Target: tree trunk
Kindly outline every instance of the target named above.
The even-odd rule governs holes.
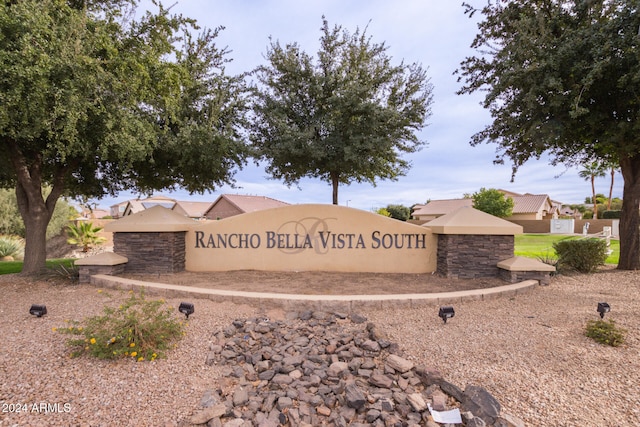
[[[332,185],[332,204],[337,205],[338,205],[338,193],[339,177],[339,173],[335,172],[330,172],[330,174]]]
[[[615,174],[615,168],[612,167],[611,170],[611,175],[610,188],[609,195],[608,199],[607,210],[611,210],[612,197],[614,184]]]
[[[620,237],[620,256],[618,269],[625,270],[635,270],[640,269],[640,159],[640,155],[624,158],[620,161],[621,171],[624,179],[623,196],[623,203],[619,227]]]
[[[60,168],[57,174],[53,179],[51,192],[45,200],[42,191],[42,158],[40,154],[32,155],[25,155],[15,140],[7,141],[10,158],[16,173],[17,182],[16,187],[16,197],[18,208],[25,225],[25,251],[21,275],[34,275],[42,272],[46,267],[46,230],[58,199],[61,195],[64,187],[64,175],[67,168]]]
[[[591,174],[592,198],[592,202],[594,207],[593,212],[593,219],[598,219],[598,211],[596,198],[595,187],[595,175]]]
[[[46,232],[49,221],[53,212],[53,207],[50,211],[43,197],[40,188],[32,188],[27,191],[24,186],[18,183],[16,189],[16,196],[18,207],[25,225],[25,248],[22,275],[31,275],[40,273],[46,268]]]

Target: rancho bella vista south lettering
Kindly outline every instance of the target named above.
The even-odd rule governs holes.
[[[272,231],[266,231],[262,234],[256,233],[206,233],[202,231],[195,231],[195,249],[257,249],[261,248],[274,249],[368,249],[425,249],[427,242],[427,234],[421,233],[384,233],[380,231],[374,231],[368,236],[361,233],[337,233],[329,231],[319,231],[315,234],[279,233]]]

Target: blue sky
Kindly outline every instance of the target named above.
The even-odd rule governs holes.
[[[352,32],[366,27],[374,42],[387,44],[393,63],[420,63],[426,69],[434,88],[434,100],[429,125],[421,131],[420,138],[427,141],[427,146],[420,151],[404,157],[413,164],[409,173],[395,181],[379,181],[376,188],[369,184],[355,184],[339,187],[339,204],[369,210],[391,204],[411,205],[433,199],[457,198],[478,191],[481,187],[503,189],[521,193],[548,194],[552,199],[567,203],[582,203],[591,193],[590,182],[578,177],[578,168],[552,167],[546,159],[526,163],[511,184],[511,166],[494,166],[495,145],[469,146],[469,139],[490,122],[490,114],[480,106],[482,95],[455,95],[460,86],[453,73],[464,58],[474,54],[469,47],[477,31],[476,21],[464,15],[460,0],[385,0],[168,0],[164,6],[175,4],[170,11],[196,19],[201,26],[211,28],[225,26],[218,38],[217,46],[230,49],[227,73],[234,74],[250,70],[266,62],[264,58],[270,36],[282,44],[297,42],[304,51],[315,56],[318,47],[323,14],[331,26],[338,24]],[[209,194],[191,195],[183,191],[161,193],[182,200],[212,201],[223,193],[262,195],[293,203],[331,203],[331,186],[318,180],[305,179],[296,187],[289,188],[279,181],[270,179],[261,167],[250,164],[236,174],[237,188],[222,187]],[[98,202],[103,208],[136,196],[129,193],[122,193],[116,198],[106,198]],[[596,191],[608,195],[610,179],[607,177],[596,180]],[[615,178],[614,197],[622,197],[622,177],[618,173]],[[481,6],[485,0],[475,0],[474,5]]]

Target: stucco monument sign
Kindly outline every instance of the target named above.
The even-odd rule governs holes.
[[[195,221],[163,207],[157,206],[108,224],[104,230],[114,233],[114,252],[101,254],[76,262],[81,268],[81,276],[87,281],[92,274],[145,273],[208,272],[246,270],[273,271],[318,271],[396,273],[434,273],[451,278],[501,277],[510,282],[533,279],[545,281],[553,268],[538,261],[514,256],[514,235],[522,233],[522,227],[469,207],[464,207],[420,226],[400,221],[357,209],[331,205],[310,204],[286,206],[239,215],[216,221]]]
[[[218,271],[241,270],[287,271],[393,272],[414,273],[434,272],[436,267],[436,238],[428,228],[406,223],[361,210],[331,205],[309,204],[305,205],[294,205],[244,214],[217,221],[192,224],[186,235],[186,253],[185,268],[189,271]]]

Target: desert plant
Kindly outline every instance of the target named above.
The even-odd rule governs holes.
[[[68,264],[63,264],[61,263],[48,267],[49,270],[58,277],[71,282],[79,283],[79,275],[80,277],[79,268],[74,263]]]
[[[614,320],[605,321],[601,319],[596,320],[588,320],[585,330],[585,335],[599,343],[609,345],[615,347],[619,346],[624,343],[627,331],[625,329],[617,327]]]
[[[537,260],[546,264],[556,267],[556,272],[554,272],[550,275],[554,275],[557,271],[558,267],[558,258],[552,255],[547,252],[547,253],[537,256]]]
[[[102,227],[94,226],[93,223],[84,221],[77,224],[70,224],[68,227],[68,237],[67,242],[70,244],[82,247],[82,252],[88,252],[93,246],[101,244],[107,240],[98,234],[102,229]]]
[[[18,259],[22,259],[24,252],[24,241],[22,238],[15,236],[0,235],[0,260],[4,260],[11,261]]]
[[[103,310],[104,314],[87,318],[83,322],[71,321],[71,326],[53,329],[61,333],[82,337],[71,339],[67,342],[74,349],[71,355],[75,357],[86,354],[102,359],[131,358],[138,361],[148,360],[152,361],[163,355],[163,351],[182,336],[184,324],[175,317],[173,307],[167,306],[164,300],[147,300],[142,293],[138,296],[131,290],[131,295],[123,304],[116,308],[106,306]]]
[[[558,266],[561,268],[567,268],[575,270],[582,273],[590,273],[595,271],[599,266],[604,265],[607,257],[607,248],[605,240],[594,238],[571,240],[562,240],[553,243],[553,247],[558,257]]]

